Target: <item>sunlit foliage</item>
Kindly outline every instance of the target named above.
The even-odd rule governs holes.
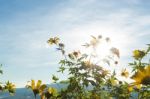
[[[110,42],[111,41],[109,37],[104,38],[100,35],[96,37],[91,35],[91,39],[89,43],[85,43],[83,46],[88,49],[90,47],[94,50],[90,52],[92,53],[85,53],[78,50],[77,51],[69,52],[67,53],[65,50],[65,46],[60,40],[55,43],[54,44],[52,40],[56,39],[58,37],[50,38],[47,42],[51,45],[55,45],[57,50],[61,52],[64,57],[65,58],[61,59],[59,63],[60,65],[58,72],[63,72],[61,73],[67,72],[69,73],[68,78],[65,82],[66,85],[67,83],[67,88],[61,89],[61,91],[57,93],[60,95],[58,95],[60,99],[106,99],[126,99],[133,98],[133,93],[137,94],[139,95],[135,98],[142,99],[149,99],[150,89],[149,85],[150,83],[150,73],[149,62],[147,62],[143,63],[142,61],[144,57],[148,56],[148,55],[150,51],[150,46],[145,50],[137,50],[133,51],[133,54],[134,62],[129,64],[132,68],[132,73],[131,73],[126,69],[125,68],[121,70],[120,76],[124,77],[125,79],[129,79],[130,76],[131,78],[132,79],[136,81],[132,83],[127,82],[123,80],[118,80],[116,71],[110,71],[106,69],[104,64],[99,64],[99,62],[97,61],[102,61],[108,65],[111,66],[111,61],[115,61],[112,63],[118,64],[118,61],[114,59],[116,58],[114,57],[120,58],[120,53],[118,48],[112,47],[108,50],[112,53],[102,60],[95,60],[97,56],[95,51],[96,51],[97,46],[100,44],[102,39],[106,40],[106,42]],[[53,75],[53,79],[55,78]]]
[[[0,80],[0,92],[8,92],[12,95],[14,95],[15,91],[15,85],[12,83],[8,81],[6,83],[2,83]],[[3,72],[1,68],[2,67],[2,63],[0,66],[0,74],[3,74]]]
[[[131,84],[133,89],[134,89],[134,91],[138,93],[138,98],[141,99],[149,99],[150,97],[150,58],[149,60],[150,54],[150,46],[149,43],[147,49],[143,50],[134,50],[133,53],[134,62],[133,63],[129,63],[130,67],[131,65],[133,69],[132,72],[133,70],[133,76],[132,74],[131,79],[135,80],[133,81],[136,81]]]

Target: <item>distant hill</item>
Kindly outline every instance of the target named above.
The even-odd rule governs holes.
[[[18,88],[17,87],[16,92],[14,96],[9,95],[9,93],[5,93],[7,92],[4,93],[1,93],[0,95],[0,99],[34,99],[34,97],[32,91],[25,88]]]
[[[8,95],[10,94],[5,92],[4,94],[4,92],[2,93],[0,93],[0,99],[34,99],[34,96],[32,91],[26,88],[18,88],[17,87],[16,92],[14,96]],[[67,86],[67,84],[54,84],[56,83],[53,84],[47,85],[55,88],[58,90],[60,90],[62,88],[66,88]],[[137,98],[137,94],[136,93],[132,93],[132,96],[134,96],[130,99],[137,99],[136,96]],[[87,90],[92,88],[92,86],[89,86],[87,89]],[[37,95],[37,99],[40,99],[39,95],[38,97]]]

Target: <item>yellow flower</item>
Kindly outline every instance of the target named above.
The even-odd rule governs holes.
[[[136,81],[133,83],[136,85],[141,85],[139,84],[146,85],[150,85],[150,65],[148,66],[147,66],[143,69],[142,70],[138,70],[131,78]]]
[[[133,86],[128,86],[128,91],[131,92],[133,91]]]
[[[54,88],[49,87],[45,93],[45,95],[46,99],[51,99],[51,97],[56,96],[57,92],[58,91]]]
[[[46,42],[51,45],[56,44],[58,44],[60,39],[57,37],[53,37],[55,38],[51,38]]]
[[[38,82],[36,84],[34,80],[31,80],[31,81],[30,85],[27,85],[26,87],[31,89],[33,91],[35,98],[37,94],[42,94],[46,87],[47,87],[44,83],[43,85],[41,80],[36,81]]]
[[[123,69],[121,73],[121,77],[122,76],[127,78],[129,76],[129,72],[125,69]]]
[[[15,92],[15,85],[12,83],[8,81],[7,83],[6,81],[6,86],[5,84],[4,88],[6,91],[7,89],[10,94],[14,94]]]
[[[133,56],[135,59],[139,59],[143,57],[144,57],[145,53],[144,51],[136,50],[133,51]]]

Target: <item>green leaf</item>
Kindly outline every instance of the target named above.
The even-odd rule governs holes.
[[[52,81],[53,79],[55,83],[57,81],[60,79],[54,75],[52,77]]]
[[[59,65],[60,63],[62,67],[63,66],[67,63],[66,62],[65,60],[60,60]]]
[[[59,71],[56,72],[62,72],[63,73],[65,69],[65,67],[61,66],[60,68],[59,66]]]

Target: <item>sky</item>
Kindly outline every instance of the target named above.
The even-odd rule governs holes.
[[[51,83],[52,74],[56,74],[61,79],[66,79],[67,75],[57,73],[59,59],[61,58],[61,54],[57,52],[54,47],[48,47],[46,42],[50,37],[57,36],[61,38],[63,42],[67,45],[67,50],[75,50],[81,47],[81,45],[90,39],[90,35],[102,35],[105,37],[110,37],[112,41],[114,46],[120,49],[121,58],[120,59],[121,65],[119,69],[123,66],[127,67],[129,62],[131,62],[132,58],[132,50],[140,48],[145,48],[150,42],[150,1],[148,0],[0,0],[0,62],[3,66],[4,75],[0,75],[0,79],[4,82],[9,80],[15,83],[19,87],[24,87],[30,79],[34,79],[36,80],[41,79],[45,83]]]

